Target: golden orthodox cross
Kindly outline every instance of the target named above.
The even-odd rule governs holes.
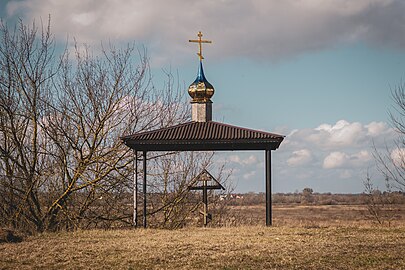
[[[212,41],[206,40],[202,40],[202,37],[203,35],[200,30],[197,35],[198,36],[198,40],[189,40],[189,42],[198,43],[199,43],[199,52],[196,54],[199,56],[200,60],[204,59],[203,55],[202,54],[202,43],[212,43]]]

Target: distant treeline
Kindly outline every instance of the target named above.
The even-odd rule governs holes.
[[[364,205],[368,203],[369,195],[364,193],[356,194],[344,194],[322,193],[304,192],[286,193],[276,193],[272,195],[272,204],[305,204],[328,205]],[[226,200],[228,205],[251,205],[264,204],[266,200],[265,193],[256,193],[251,192],[247,193],[240,193],[229,195],[222,198]],[[395,204],[405,204],[405,192],[382,192],[381,196],[390,196]]]

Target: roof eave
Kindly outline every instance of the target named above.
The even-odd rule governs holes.
[[[282,137],[269,140],[239,140],[217,141],[212,140],[192,141],[182,141],[178,140],[164,141],[133,140],[129,139],[123,140],[126,145],[131,148],[138,151],[226,151],[249,150],[274,150],[278,149],[280,145],[284,138]]]

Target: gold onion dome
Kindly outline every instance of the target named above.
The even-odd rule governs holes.
[[[209,102],[212,100],[210,100],[214,93],[214,87],[209,83],[205,77],[203,69],[202,61],[200,59],[200,63],[198,72],[197,77],[193,83],[189,86],[188,92],[192,99],[192,102]]]

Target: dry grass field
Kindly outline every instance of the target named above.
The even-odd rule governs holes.
[[[360,217],[356,211],[362,210],[355,206],[303,206],[283,205],[274,207],[275,227],[256,226],[258,225],[215,228],[186,228],[172,231],[155,229],[121,230],[104,231],[97,230],[56,233],[27,237],[22,243],[0,243],[0,269],[182,269],[395,269],[405,269],[405,222],[399,210],[395,226],[376,226]],[[245,209],[242,207],[231,209],[245,214],[245,219],[257,220],[263,216],[263,206],[251,206]]]
[[[42,235],[17,244],[4,244],[0,246],[0,268],[5,269],[172,269],[405,269],[405,228],[375,228],[333,227],[329,228],[281,227],[268,228],[256,226],[230,228],[193,228],[171,231],[152,229],[104,231],[97,230],[68,233]]]
[[[367,226],[373,223],[368,217],[368,213],[365,205],[312,205],[290,204],[275,204],[273,207],[273,222],[275,226],[288,226],[311,227],[349,226]],[[232,226],[249,225],[255,225],[262,224],[265,219],[265,204],[244,206],[241,205],[229,207],[229,215],[237,217],[230,225]],[[391,226],[405,226],[405,204],[392,205],[391,213],[389,213]]]

